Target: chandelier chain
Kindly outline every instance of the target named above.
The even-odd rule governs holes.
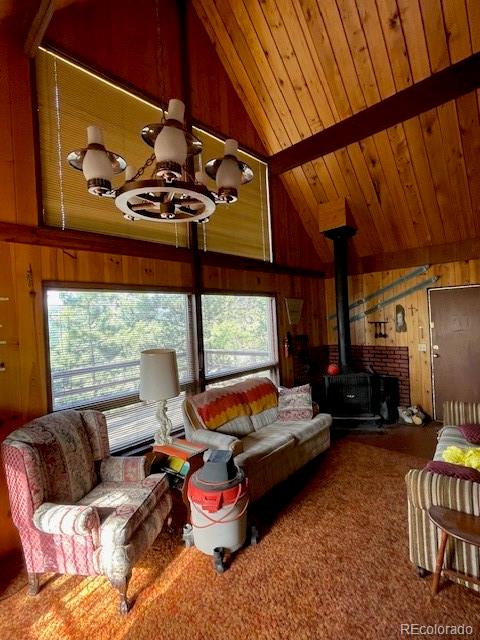
[[[127,182],[135,181],[143,175],[144,171],[154,163],[156,159],[155,153],[153,153],[146,161],[142,167],[140,167],[134,176]]]

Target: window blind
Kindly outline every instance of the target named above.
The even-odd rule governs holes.
[[[103,129],[106,147],[122,156],[138,170],[153,151],[140,137],[140,132],[144,125],[161,121],[162,115],[161,109],[46,50],[40,49],[36,57],[37,91],[44,222],[49,225],[158,242],[180,246],[187,246],[187,224],[162,224],[140,220],[132,222],[125,220],[110,198],[99,198],[88,193],[82,173],[71,168],[65,160],[69,152],[86,146],[86,127],[94,123]],[[114,178],[114,186],[120,186],[126,177],[124,173]]]
[[[218,205],[214,214],[206,224],[201,225],[199,232],[199,245],[202,249],[268,261],[272,260],[270,228],[270,222],[267,167],[265,163],[244,152],[240,151],[238,157],[241,161],[245,162],[253,169],[254,177],[252,181],[240,187],[240,196],[236,203],[225,205]],[[224,154],[224,141],[198,128],[193,127],[193,132],[203,143],[203,159],[208,159],[220,157]],[[208,188],[216,190],[215,182],[209,180]]]
[[[158,427],[155,415],[156,403],[141,403],[138,398],[140,354],[143,349],[167,347],[176,349],[180,383],[183,392],[195,389],[195,361],[192,331],[193,324],[191,299],[189,295],[179,293],[131,291],[76,290],[51,287],[47,289],[47,308],[51,396],[54,410],[69,408],[95,408],[103,411],[107,417],[111,447],[113,451],[151,438]],[[182,395],[167,402],[167,409],[174,428],[182,428],[181,406]]]

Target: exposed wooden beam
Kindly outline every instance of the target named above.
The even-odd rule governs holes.
[[[324,278],[324,272],[319,270],[307,269],[298,267],[266,262],[259,260],[214,252],[200,252],[200,262],[202,266],[216,267],[224,269],[237,269],[245,271],[254,271],[262,273],[274,273],[283,275],[298,276],[317,278]]]
[[[34,17],[25,41],[24,50],[28,57],[34,58],[41,43],[52,17],[56,7],[56,0],[41,0],[40,4]]]
[[[0,241],[41,246],[47,246],[60,249],[80,251],[87,251],[140,257],[188,263],[193,262],[193,253],[191,249],[151,242],[110,236],[88,232],[71,230],[62,230],[52,227],[37,227],[6,222],[0,222]],[[322,278],[324,272],[273,263],[214,252],[200,252],[199,261],[201,267],[206,266],[257,272],[262,273],[276,273],[286,275]]]
[[[349,275],[391,270],[428,264],[439,264],[476,259],[480,256],[480,237],[461,241],[431,246],[406,249],[400,251],[349,259]],[[330,266],[326,271],[326,277],[333,277],[333,271]]]
[[[168,245],[146,241],[120,238],[95,233],[71,230],[63,231],[57,228],[49,227],[37,227],[12,223],[0,222],[0,240],[2,241],[42,246],[48,246],[61,249],[80,250],[133,256],[185,262],[191,262],[191,250],[184,248],[178,248]]]
[[[269,165],[272,175],[278,175],[377,133],[472,91],[480,86],[480,52],[479,52],[387,98],[356,114],[269,157]]]

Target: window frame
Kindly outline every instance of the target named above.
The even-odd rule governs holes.
[[[258,297],[270,299],[270,316],[272,332],[271,336],[273,359],[271,362],[265,363],[258,366],[247,367],[219,375],[209,376],[205,371],[205,388],[222,381],[234,380],[246,374],[250,374],[259,373],[263,371],[269,372],[276,383],[279,381],[279,365],[278,332],[278,298],[277,294],[266,292],[219,290],[208,289],[201,292],[202,297],[210,295],[240,297]],[[204,308],[202,299],[202,326],[204,325],[203,310]],[[204,353],[206,347],[203,345]],[[203,356],[205,359],[205,352]]]
[[[190,390],[198,390],[198,344],[195,326],[195,314],[194,297],[191,289],[186,287],[120,284],[116,283],[94,283],[59,281],[42,281],[42,296],[44,316],[44,333],[46,377],[47,381],[47,407],[49,413],[69,409],[81,411],[92,409],[100,411],[104,411],[141,403],[138,393],[128,394],[115,399],[67,407],[63,409],[54,409],[53,404],[52,373],[50,351],[50,339],[48,305],[48,294],[49,290],[82,291],[89,292],[93,291],[104,292],[119,291],[129,293],[147,292],[152,293],[175,293],[187,296],[188,312],[191,323],[189,324],[188,329],[190,336],[190,343],[193,378],[192,382],[180,383],[180,391],[186,393]],[[141,442],[135,442],[120,448],[115,448],[115,455],[144,449],[153,441],[153,433],[152,437]],[[172,429],[172,435],[180,435],[184,433],[184,425]]]

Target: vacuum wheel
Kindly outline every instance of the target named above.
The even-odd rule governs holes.
[[[255,545],[258,543],[259,539],[259,533],[258,528],[254,525],[252,525],[250,529],[250,543],[251,545]]]
[[[213,562],[215,570],[219,575],[225,571],[224,554],[224,547],[216,547],[213,551]]]

